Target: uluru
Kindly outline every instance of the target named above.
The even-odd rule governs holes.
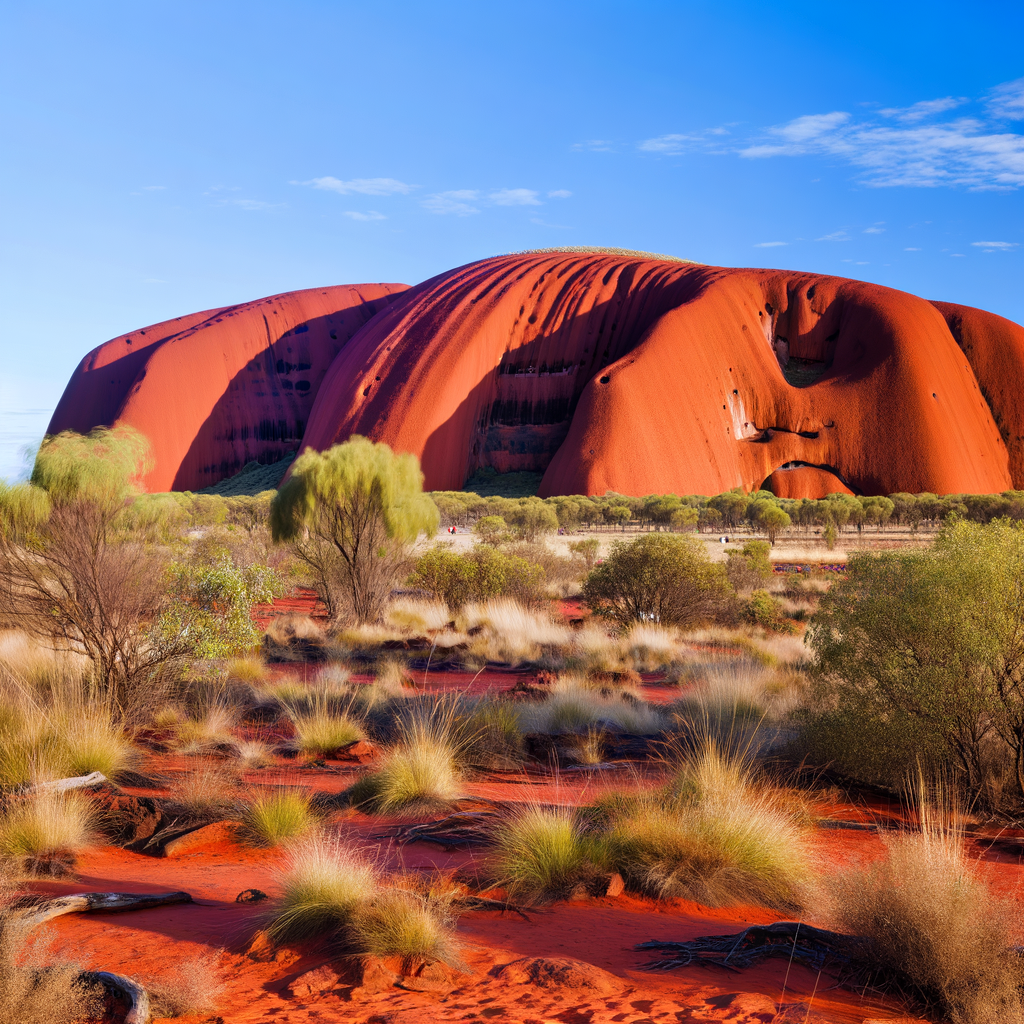
[[[114,338],[84,356],[50,421],[49,433],[128,423],[150,439],[153,463],[144,483],[149,491],[202,490],[254,461],[269,465],[306,446],[323,450],[358,433],[419,457],[429,490],[458,489],[479,468],[543,473],[539,494],[708,493],[764,487],[784,497],[817,497],[840,490],[872,495],[897,492],[982,493],[1024,488],[1024,328],[994,314],[851,279],[781,270],[716,267],[623,250],[573,249],[495,256],[448,271],[418,285],[360,284],[302,290],[179,317]]]

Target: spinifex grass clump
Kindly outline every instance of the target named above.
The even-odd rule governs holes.
[[[453,892],[395,885],[358,851],[322,834],[294,845],[289,863],[281,875],[282,894],[269,920],[268,935],[274,943],[326,938],[351,954],[401,957],[406,961],[442,961],[458,965],[458,945],[453,935],[454,911]]]
[[[675,777],[665,791],[624,800],[611,808],[602,843],[608,865],[621,873],[631,888],[658,897],[682,897],[713,906],[752,903],[786,909],[798,906],[810,873],[804,833],[792,817],[779,809],[771,794],[755,786],[741,757],[725,753],[710,739],[678,765]]]
[[[93,815],[86,801],[76,793],[44,792],[15,801],[0,815],[0,860],[12,863],[24,871],[48,873],[52,866],[58,866],[72,860],[75,852],[95,842]]]
[[[428,711],[418,709],[401,724],[399,742],[383,756],[377,768],[354,785],[349,792],[354,804],[367,806],[385,813],[420,805],[443,805],[459,796],[461,780],[459,765],[460,747],[455,706],[453,702],[438,703]]]
[[[312,700],[307,711],[290,714],[295,732],[295,739],[299,749],[303,754],[320,755],[330,754],[362,738],[365,732],[356,716],[346,711],[333,711],[328,700],[322,698]]]
[[[360,953],[377,956],[401,956],[407,965],[415,961],[440,961],[455,965],[459,964],[458,947],[453,934],[454,921],[450,903],[419,892],[397,888],[384,888],[360,906],[353,918],[351,932],[352,945]]]
[[[277,903],[268,927],[268,933],[273,941],[280,942],[336,936],[350,925],[358,909],[376,895],[380,882],[378,870],[354,850],[324,836],[315,836],[293,847],[288,865],[281,875],[282,896]]]
[[[242,831],[246,838],[255,845],[274,846],[307,834],[314,828],[316,821],[308,797],[304,794],[289,790],[258,792],[246,805],[241,816]]]
[[[497,876],[512,896],[531,900],[565,898],[598,873],[592,862],[593,851],[575,812],[570,808],[527,806],[499,825],[495,835]]]
[[[863,870],[848,871],[829,880],[834,926],[856,937],[860,965],[875,987],[881,985],[909,996],[935,1014],[956,1024],[993,1024],[1024,1019],[1024,963],[1016,951],[1017,909],[995,895],[967,860],[956,816],[921,803],[919,830],[882,836],[889,857]]]

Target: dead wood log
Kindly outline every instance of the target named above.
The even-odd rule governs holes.
[[[125,976],[110,972],[82,972],[81,979],[88,983],[100,984],[121,994],[129,1003],[129,1008],[124,1018],[124,1024],[150,1024],[152,1017],[152,1010],[150,997],[146,988],[134,980]]]
[[[12,911],[7,919],[29,930],[49,920],[70,913],[95,912],[120,912],[144,909],[152,907],[192,902],[192,896],[185,892],[154,894],[114,893],[84,893],[55,898],[25,909]]]
[[[21,792],[28,793],[66,792],[74,790],[95,788],[110,781],[100,771],[95,771],[83,776],[67,778],[53,781],[38,783],[24,788]]]

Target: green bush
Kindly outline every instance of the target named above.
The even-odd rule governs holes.
[[[536,601],[545,575],[542,567],[523,558],[486,545],[478,545],[469,554],[460,554],[443,545],[438,545],[423,554],[416,563],[416,570],[410,582],[427,590],[455,612],[471,601],[485,600],[495,597],[510,597],[525,603]]]
[[[812,709],[833,713],[842,708],[855,709],[864,722],[878,728],[899,718],[910,719],[944,746],[948,760],[969,792],[983,798],[988,788],[992,745],[1001,744],[1015,766],[1018,790],[1024,790],[1024,647],[1019,640],[1024,628],[1024,524],[1000,520],[985,526],[957,520],[945,527],[931,552],[855,554],[850,557],[847,577],[836,582],[824,596],[808,630],[808,642],[818,659]]]
[[[679,535],[658,533],[643,535],[630,542],[615,542],[608,558],[589,573],[583,585],[583,598],[596,613],[610,617],[624,624],[640,621],[687,627],[715,619],[727,605],[731,593],[724,569],[711,561],[706,549],[699,541]]]

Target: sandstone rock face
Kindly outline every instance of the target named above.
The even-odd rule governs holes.
[[[186,316],[135,331],[100,345],[81,361],[51,419],[49,433],[67,429],[84,432],[98,425],[129,424],[148,436],[155,465],[144,481],[149,491],[198,490],[239,471],[248,461],[271,463],[298,449],[321,381],[335,356],[356,332],[407,286],[388,283],[307,289]]]
[[[51,431],[125,421],[151,437],[157,464],[147,480],[150,489],[200,487],[228,475],[252,458],[265,462],[298,445],[324,449],[357,433],[419,456],[428,489],[458,489],[477,468],[542,471],[541,493],[713,493],[768,484],[780,496],[815,497],[832,492],[996,492],[1024,485],[1024,328],[991,314],[852,280],[786,271],[721,268],[612,253],[548,252],[495,257],[448,272],[410,289],[393,284],[308,290],[172,321],[103,345],[83,360],[51,422]]]

